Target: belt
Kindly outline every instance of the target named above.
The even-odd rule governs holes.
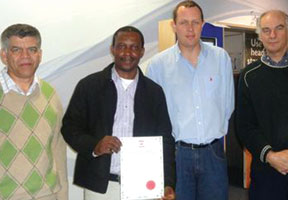
[[[109,176],[109,180],[115,182],[120,182],[120,176],[115,174],[111,174],[110,172]]]
[[[186,143],[182,141],[179,141],[176,143],[183,147],[188,147],[192,149],[203,148],[204,148],[217,142],[219,139],[217,139],[213,140],[211,143],[205,144],[198,144]]]

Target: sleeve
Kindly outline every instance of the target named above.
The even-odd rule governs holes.
[[[159,102],[156,113],[157,113],[157,118],[158,130],[163,137],[164,162],[165,187],[166,186],[171,186],[173,189],[175,186],[175,141],[173,136],[172,135],[172,127],[168,112],[167,104],[165,96],[162,87],[158,93],[157,98]],[[159,73],[158,69],[159,65],[159,60],[158,60],[154,58],[150,62],[147,68],[146,73],[147,77],[151,79],[157,83],[160,84],[160,76],[164,74]]]
[[[175,141],[173,136],[172,135],[172,128],[167,108],[167,106],[164,93],[162,89],[161,88],[161,92],[159,92],[159,102],[156,113],[157,113],[157,117],[158,131],[163,137],[164,162],[164,172],[165,186],[171,186],[173,189],[175,186]]]
[[[227,102],[226,104],[226,108],[225,117],[226,121],[228,122],[234,110],[235,106],[235,90],[233,74],[232,65],[231,60],[226,51],[225,53],[225,60],[226,78],[226,98],[225,98]]]
[[[57,126],[55,130],[57,131],[56,134],[53,139],[52,144],[52,150],[56,165],[57,173],[58,174],[61,187],[60,191],[58,191],[56,195],[58,200],[59,199],[64,200],[68,200],[68,187],[67,168],[67,159],[66,144],[60,132],[61,122],[63,114],[62,106],[59,99],[58,98],[59,103],[57,109],[59,113]]]
[[[75,89],[65,114],[63,118],[61,132],[66,142],[71,146],[73,150],[89,159],[93,159],[92,153],[97,143],[96,138],[89,134],[89,124],[88,126],[89,120],[89,85],[83,82],[84,79],[78,83]]]
[[[252,100],[250,93],[249,85],[245,76],[245,71],[243,71],[240,76],[239,81],[238,87],[237,106],[236,118],[237,128],[237,134],[242,144],[252,153],[253,157],[258,158],[264,163],[265,152],[270,149],[270,147],[264,135],[258,122],[257,115],[254,108],[254,103]]]

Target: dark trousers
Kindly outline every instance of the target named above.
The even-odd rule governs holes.
[[[272,168],[273,167],[271,167],[261,171],[260,170],[256,170],[252,169],[251,172],[251,183],[249,191],[249,200],[288,200],[288,175],[285,176],[280,173]]]

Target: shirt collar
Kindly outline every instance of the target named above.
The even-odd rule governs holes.
[[[174,46],[174,51],[176,59],[176,62],[178,62],[180,58],[182,55],[181,56],[181,51],[179,47],[179,43],[177,42]],[[204,56],[207,54],[207,50],[203,42],[202,41],[202,40],[199,41],[201,49],[199,55],[199,57]]]
[[[111,72],[111,77],[114,82],[118,82],[120,81],[121,83],[121,79],[115,68],[115,65],[114,65]],[[139,71],[137,68],[137,73],[132,84],[135,83],[137,83],[139,78]]]
[[[276,62],[272,60],[270,56],[269,57],[265,51],[264,52],[264,53],[261,58],[261,61],[267,65],[271,67],[278,68],[284,68],[288,66],[288,51],[287,51],[279,62]]]
[[[26,94],[17,84],[16,84],[10,76],[9,76],[7,67],[4,67],[2,71],[1,69],[0,76],[0,83],[2,87],[4,94],[6,94],[10,91],[14,91],[19,94],[26,96],[27,96],[31,95],[36,88],[39,83],[39,78],[36,76],[35,75],[32,83],[29,89]]]

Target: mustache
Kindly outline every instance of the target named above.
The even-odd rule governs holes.
[[[133,61],[136,59],[130,56],[126,56],[124,57],[120,57],[120,60],[123,61]]]

